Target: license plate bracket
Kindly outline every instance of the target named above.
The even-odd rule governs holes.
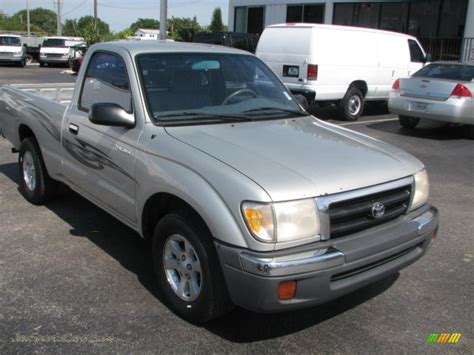
[[[427,112],[428,104],[426,103],[421,102],[417,102],[413,101],[414,102],[410,102],[410,111],[423,112]]]
[[[291,77],[298,78],[299,76],[299,66],[284,65],[283,68],[283,76],[286,77]]]

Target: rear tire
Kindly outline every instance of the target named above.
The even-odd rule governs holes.
[[[363,112],[364,108],[365,99],[363,93],[356,87],[350,87],[343,98],[339,103],[339,111],[341,118],[347,121],[355,121],[359,119]]]
[[[40,67],[44,67],[45,65],[45,63],[40,61],[39,64]]]
[[[414,129],[418,124],[420,120],[419,118],[406,116],[401,116],[400,114],[399,118],[399,122],[402,127],[408,129]]]
[[[154,231],[152,248],[154,269],[158,282],[158,286],[165,302],[172,311],[185,320],[195,323],[201,323],[221,316],[232,309],[232,305],[229,299],[224,279],[211,233],[201,219],[193,213],[186,210],[167,214],[159,221]]]
[[[53,198],[58,188],[59,183],[51,178],[47,172],[39,146],[37,142],[34,138],[27,138],[22,141],[19,154],[20,191],[25,198],[31,203],[37,205],[41,205]]]

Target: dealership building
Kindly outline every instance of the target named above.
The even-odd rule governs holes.
[[[424,46],[426,51],[432,54],[435,59],[450,60],[465,59],[474,60],[474,0],[381,0],[365,1],[343,0],[229,0],[229,29],[233,31],[261,34],[264,28],[272,24],[302,22],[354,26],[381,29],[405,33],[416,36]]]

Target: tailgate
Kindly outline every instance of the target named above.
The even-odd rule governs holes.
[[[400,79],[400,95],[403,96],[443,101],[447,100],[451,95],[458,82],[458,81],[445,80],[441,79],[419,78],[414,77],[407,79]]]

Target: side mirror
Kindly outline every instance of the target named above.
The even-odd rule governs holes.
[[[298,102],[304,109],[305,110],[307,110],[309,106],[308,102],[305,96],[301,95],[302,94],[296,94],[298,95],[294,95],[294,96]]]
[[[424,63],[425,61],[425,63],[429,62],[432,62],[432,54],[428,53],[425,55]]]
[[[116,104],[112,103],[96,103],[91,106],[89,113],[89,120],[93,123],[99,125],[119,127],[132,128],[135,126],[135,120],[134,115],[128,113],[120,106]]]

